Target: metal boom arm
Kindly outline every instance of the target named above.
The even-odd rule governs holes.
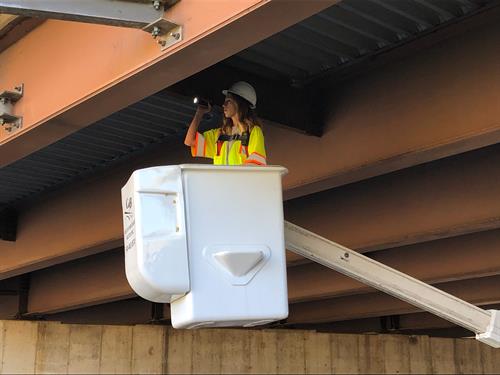
[[[412,277],[389,267],[372,259],[322,237],[293,224],[285,221],[285,240],[287,249],[366,284],[443,318],[476,333],[476,339],[496,348],[500,348],[500,311],[482,309]]]

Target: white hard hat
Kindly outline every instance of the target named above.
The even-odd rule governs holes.
[[[251,105],[250,108],[255,109],[256,105],[257,99],[256,93],[253,87],[249,83],[242,81],[234,83],[229,89],[221,91],[225,95],[231,93],[237,95],[248,101]]]

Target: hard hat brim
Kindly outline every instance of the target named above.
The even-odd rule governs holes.
[[[229,90],[222,90],[223,95],[226,96],[227,96],[228,93],[235,94],[233,95],[237,95],[239,96],[238,94],[233,92]],[[257,107],[251,103],[247,100],[243,98],[245,100],[248,102],[251,109],[255,109]]]

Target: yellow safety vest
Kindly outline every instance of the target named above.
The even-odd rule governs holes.
[[[195,143],[191,148],[192,157],[204,157],[213,159],[213,165],[240,165],[245,164],[266,165],[266,155],[263,135],[262,130],[259,126],[254,126],[250,133],[248,146],[244,146],[240,140],[228,141],[224,141],[220,147],[216,146],[220,133],[220,128],[206,131],[202,134],[197,131]]]

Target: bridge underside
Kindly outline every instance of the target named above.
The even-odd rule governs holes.
[[[388,1],[228,1],[223,9],[181,0],[165,13],[183,27],[183,40],[164,51],[143,31],[47,19],[22,34],[20,21],[0,36],[16,40],[0,52],[0,91],[24,83],[25,95],[15,106],[15,112],[23,116],[23,128],[15,133],[0,128],[0,223],[16,221],[16,241],[0,240],[0,319],[16,317],[86,323],[123,324],[159,321],[169,324],[168,307],[138,299],[125,279],[123,260],[120,188],[134,169],[155,165],[193,162],[181,141],[195,108],[190,99],[195,93],[222,102],[221,90],[238,78],[255,84],[271,163],[286,166],[290,172],[284,181],[286,219],[482,307],[500,307],[500,204],[497,196],[500,186],[500,138],[499,7],[488,1],[451,1],[444,7],[414,0],[395,5]],[[470,333],[326,268],[289,253],[288,270],[290,317],[276,327],[309,328],[335,332],[397,332],[459,337]],[[204,127],[216,126],[218,115],[203,123]]]

